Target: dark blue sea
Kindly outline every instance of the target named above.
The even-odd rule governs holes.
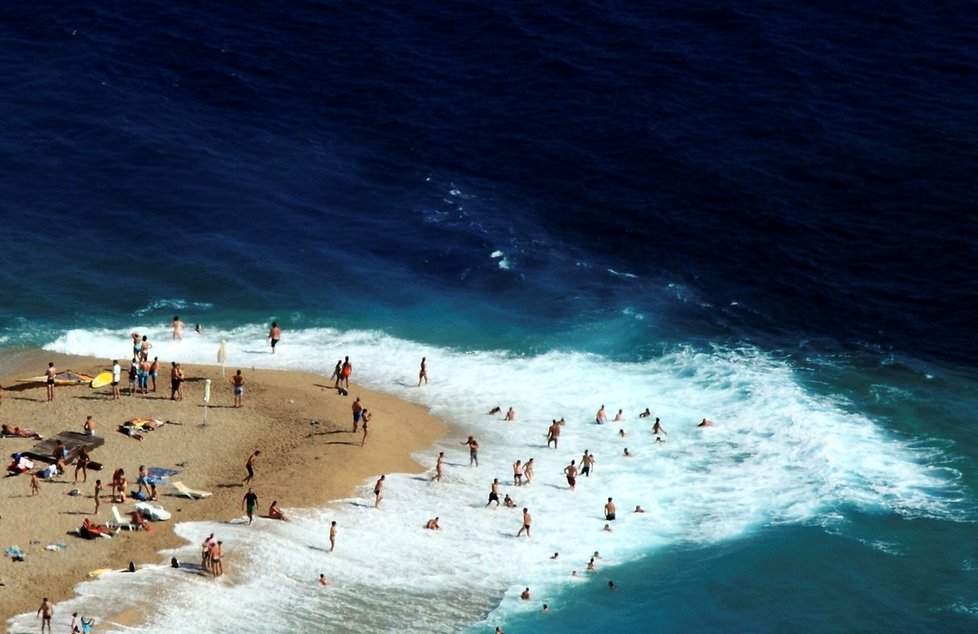
[[[483,424],[487,405],[515,403],[536,434],[563,412],[583,429],[565,458],[597,446],[615,494],[651,511],[602,539],[599,571],[573,578],[542,555],[582,550],[571,567],[583,568],[601,523],[551,490],[529,499],[540,517],[560,517],[533,547],[506,541],[434,572],[406,554],[390,554],[391,576],[347,573],[361,597],[289,599],[321,609],[324,621],[271,621],[265,631],[339,630],[368,610],[367,631],[507,631],[978,631],[978,445],[975,441],[978,269],[978,7],[973,3],[591,2],[78,2],[6,4],[0,13],[0,343],[112,358],[134,328],[165,340],[173,315],[205,329],[200,338],[164,352],[178,359],[211,362],[218,339],[237,340],[240,363],[330,372],[338,354],[356,354],[361,381],[426,405],[460,429]],[[250,595],[234,587],[213,595],[188,592],[146,627],[178,631],[196,596],[229,603],[230,621],[199,625],[207,631],[241,631],[252,615],[234,610]],[[639,461],[618,461],[619,439],[587,425],[602,404],[631,418]],[[499,472],[537,445],[499,429]],[[659,455],[635,417],[650,406],[671,434]],[[272,319],[283,327],[281,355],[256,354]],[[430,358],[431,390],[407,389],[422,354]],[[459,498],[488,487],[482,477],[454,482]],[[711,430],[694,430],[704,415],[717,421]],[[529,584],[542,599],[516,599]],[[79,601],[98,602],[98,582]],[[363,520],[365,533],[392,529]]]

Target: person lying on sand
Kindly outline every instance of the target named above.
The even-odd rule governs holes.
[[[2,428],[0,428],[0,435],[9,436],[14,436],[24,438],[32,438],[40,440],[43,440],[43,436],[32,430],[23,429],[19,427],[10,428],[7,424],[2,424]]]

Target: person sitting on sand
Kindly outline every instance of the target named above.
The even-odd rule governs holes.
[[[436,530],[440,530],[439,521],[439,517],[435,517],[428,520],[425,526],[426,529]]]
[[[277,506],[277,500],[272,502],[268,510],[268,518],[273,519],[287,521],[287,519],[284,514],[282,510]]]
[[[148,520],[142,513],[138,508],[131,513],[132,523],[138,527],[148,532],[152,530]]]

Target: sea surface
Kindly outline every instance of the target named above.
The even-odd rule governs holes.
[[[123,354],[131,329],[149,334],[162,361],[213,362],[219,341],[227,339],[230,365],[312,370],[329,375],[338,357],[352,356],[358,382],[425,405],[454,428],[449,438],[417,456],[426,465],[442,450],[449,459],[445,482],[391,473],[383,513],[369,508],[368,495],[299,513],[286,525],[180,524],[191,546],[172,554],[192,560],[202,536],[220,531],[236,571],[218,582],[161,568],[80,585],[80,597],[61,607],[100,619],[98,631],[175,632],[463,631],[865,632],[978,630],[978,448],[975,438],[978,277],[978,11],[973,3],[587,2],[76,2],[7,3],[0,16],[0,344],[111,358]],[[483,507],[493,477],[534,515],[532,539],[515,539],[520,510]],[[569,493],[561,470],[588,449],[597,456],[596,472]],[[528,487],[513,487],[511,462],[534,457],[536,477]],[[113,625],[108,606],[141,610],[147,619],[136,628]],[[343,548],[330,555],[321,548],[331,519],[344,526]],[[168,338],[172,316],[204,328],[177,343]],[[568,420],[558,450],[546,448],[545,428],[559,416]],[[470,468],[461,441],[471,432],[481,443],[480,466]],[[277,354],[269,355],[265,335],[273,319],[284,329]],[[612,495],[620,510],[610,532],[603,530],[602,505]],[[666,443],[655,443],[644,408],[662,419]],[[35,631],[33,614],[11,619],[10,631]],[[485,413],[495,405],[518,411],[514,424]],[[420,357],[428,359],[430,384],[416,388]],[[419,529],[433,514],[442,517],[440,534]],[[601,405],[623,421],[594,424]],[[322,571],[335,582],[325,592],[314,583]]]

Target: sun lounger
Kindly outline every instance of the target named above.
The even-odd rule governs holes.
[[[179,493],[186,496],[191,499],[201,499],[210,497],[213,493],[204,491],[191,489],[183,483],[178,481],[172,483]]]
[[[165,521],[171,519],[171,514],[162,507],[162,505],[157,502],[148,501],[144,502],[140,502],[135,505],[135,508],[141,512],[143,516],[153,521]]]
[[[122,517],[116,505],[112,505],[112,509],[113,521],[108,522],[107,525],[111,527],[124,528],[130,531],[136,530],[138,527]]]

